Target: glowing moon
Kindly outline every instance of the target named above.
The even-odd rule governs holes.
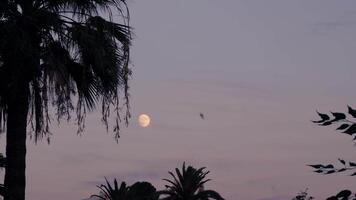
[[[149,126],[151,120],[149,116],[146,114],[141,114],[138,119],[138,122],[141,127],[145,127]]]

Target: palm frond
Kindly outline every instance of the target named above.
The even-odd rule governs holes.
[[[62,17],[60,14],[43,9],[38,9],[33,13],[31,21],[33,21],[37,27],[45,29],[50,30],[57,32],[63,32],[66,24],[66,21],[62,19]]]
[[[15,3],[11,1],[7,0],[4,0],[0,1],[0,20],[8,18],[10,15],[11,17],[11,13],[17,13],[17,11]]]
[[[205,171],[206,167],[199,168],[197,169],[191,166],[185,166],[184,162],[180,171],[177,167],[175,170],[176,173],[169,172],[173,179],[174,180],[162,179],[169,183],[169,185],[166,185],[166,190],[158,192],[160,195],[167,196],[163,199],[172,200],[184,200],[189,199],[193,200],[212,199],[223,200],[223,198],[216,192],[212,190],[201,190],[206,182],[210,181],[210,179],[204,179],[210,171]]]
[[[114,38],[124,45],[129,45],[130,43],[130,30],[131,28],[129,26],[120,24],[105,20],[105,19],[99,16],[95,16],[87,19],[86,24],[94,28],[99,32],[103,34],[107,34]]]
[[[10,86],[20,81],[20,76],[28,82],[30,89],[30,117],[36,140],[42,135],[49,133],[49,127],[50,119],[48,109],[49,104],[57,105],[56,114],[58,122],[62,117],[70,118],[73,111],[77,116],[78,131],[81,132],[84,128],[86,112],[94,109],[101,101],[102,119],[108,130],[108,119],[110,111],[113,106],[116,115],[114,128],[116,140],[118,136],[121,110],[126,110],[125,117],[126,125],[130,116],[129,107],[128,81],[131,74],[129,67],[129,56],[131,36],[131,30],[128,25],[129,15],[125,0],[34,0],[32,5],[14,1],[2,0],[0,6],[0,130],[4,132],[7,112],[8,94],[12,92]],[[113,10],[122,16],[122,24],[114,23],[112,15]],[[101,12],[106,10],[108,15]],[[26,16],[22,15],[26,10]],[[118,101],[124,99],[123,103]],[[73,99],[77,100],[76,105]]]
[[[119,12],[121,13],[124,9],[126,7],[126,3],[125,0],[47,0],[49,1],[44,1],[41,6],[47,9],[52,10],[57,12],[64,11],[70,12],[70,13],[79,17],[80,18],[86,18],[87,16],[94,15],[98,15],[100,11],[110,11],[110,6],[115,7],[116,7]]]
[[[224,199],[220,194],[215,191],[211,190],[205,190],[200,192],[196,195],[195,199],[197,200],[204,199],[211,199],[220,200],[224,200]]]
[[[103,200],[125,200],[128,195],[129,187],[128,188],[125,182],[122,182],[119,188],[116,178],[115,180],[114,178],[114,187],[110,184],[106,178],[105,177],[106,185],[101,184],[103,185],[98,186],[99,189],[101,194],[97,195],[93,195],[91,196],[97,197]]]
[[[98,80],[102,86],[103,90],[107,95],[111,95],[117,91],[117,85],[124,82],[119,80],[125,79],[125,74],[123,74],[123,68],[127,66],[122,65],[123,58],[118,51],[118,45],[113,39],[110,35],[102,33],[90,27],[81,25],[75,25],[69,30],[72,39],[76,42],[78,50],[79,55],[83,64],[91,67]]]

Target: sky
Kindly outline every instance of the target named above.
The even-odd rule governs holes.
[[[320,127],[310,122],[317,117],[316,110],[323,112],[336,111],[347,112],[347,104],[356,107],[355,79],[356,73],[356,2],[349,0],[301,0],[297,1],[283,0],[196,0],[192,1],[156,0],[128,0],[132,26],[135,34],[132,46],[131,63],[133,74],[130,84],[132,118],[128,127],[122,129],[120,141],[116,144],[111,133],[107,133],[100,120],[100,112],[94,112],[87,118],[86,131],[80,136],[76,135],[75,122],[52,125],[51,145],[44,141],[36,144],[29,139],[27,158],[27,199],[46,200],[83,199],[98,192],[96,185],[103,183],[105,177],[131,183],[144,180],[152,182],[159,190],[164,188],[163,178],[169,178],[168,171],[180,166],[185,162],[196,167],[207,167],[211,181],[205,186],[219,192],[225,199],[268,200],[290,199],[300,191],[309,188],[309,193],[318,198],[324,198],[346,188],[352,189],[356,187],[355,178],[342,174],[324,176],[313,173],[307,164],[324,163],[336,163],[338,158],[354,160],[355,148],[349,136],[340,134],[332,127]],[[138,127],[137,118],[142,112],[151,116],[151,124],[146,128]],[[205,121],[199,117],[199,113],[204,113]],[[4,145],[3,135],[0,141]]]

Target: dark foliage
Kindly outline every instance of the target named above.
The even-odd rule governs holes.
[[[169,172],[173,179],[172,180],[168,179],[162,179],[170,183],[166,186],[166,190],[160,191],[160,195],[164,196],[163,200],[207,200],[209,199],[224,200],[220,195],[220,194],[215,191],[211,190],[204,190],[204,184],[210,180],[205,178],[209,171],[205,171],[205,167],[197,169],[191,166],[186,167],[184,163],[180,171],[177,167],[175,170],[176,174]]]
[[[156,189],[151,183],[145,182],[137,182],[130,186],[130,191],[132,199],[133,200],[156,200],[158,199],[158,195]]]
[[[337,194],[326,199],[327,200],[356,200],[356,194],[353,195],[351,191],[349,190],[343,190],[341,191]]]
[[[321,119],[317,120],[311,122],[321,125],[319,126],[339,125],[337,129],[335,130],[341,131],[339,132],[355,137],[352,139],[356,140],[356,122],[353,121],[349,119],[349,117],[356,118],[356,111],[352,107],[348,106],[348,112],[347,114],[339,112],[331,112],[330,115],[318,112],[317,113]]]
[[[118,184],[116,178],[114,181],[114,185],[112,186],[106,179],[106,185],[101,184],[103,185],[98,186],[100,190],[100,195],[92,195],[102,200],[158,200],[158,195],[157,195],[155,187],[151,184],[147,182],[137,182],[131,186],[127,186],[125,182],[122,182],[120,186]]]
[[[49,109],[50,104],[56,107],[55,114],[58,120],[63,117],[70,119],[71,112],[75,112],[79,132],[83,131],[86,112],[94,109],[97,104],[101,103],[102,120],[107,126],[110,109],[113,105],[116,118],[114,130],[118,139],[120,117],[119,111],[126,108],[125,123],[130,118],[128,99],[128,80],[131,73],[129,66],[130,28],[128,23],[129,17],[125,0],[37,0],[0,0],[0,7],[0,129],[5,130],[8,111],[9,96],[15,92],[23,92],[18,89],[18,85],[26,85],[30,90],[28,97],[30,104],[29,115],[36,139],[48,134],[51,120]],[[113,10],[116,10],[123,20],[121,24],[113,22]],[[123,103],[118,102],[121,98],[119,91],[123,92]]]
[[[210,171],[205,171],[205,168],[201,168],[197,169],[191,166],[186,167],[184,162],[181,172],[177,167],[176,170],[176,175],[171,172],[168,173],[172,176],[173,180],[163,179],[169,183],[166,187],[166,189],[161,191],[156,191],[156,188],[151,184],[147,182],[138,182],[128,187],[124,181],[119,185],[115,178],[112,186],[105,178],[106,183],[97,187],[100,189],[100,194],[91,196],[103,200],[208,200],[212,199],[219,200],[224,200],[216,191],[204,189],[204,184],[211,179],[204,179],[209,172]]]
[[[308,195],[308,190],[306,189],[305,191],[301,191],[297,196],[292,199],[293,200],[312,200],[315,198],[313,197]]]
[[[349,106],[348,107],[348,113],[335,112],[331,112],[329,115],[324,113],[317,112],[320,118],[321,119],[312,122],[321,125],[319,126],[339,125],[336,129],[342,133],[353,136],[353,140],[356,140],[356,123],[349,118],[356,119],[356,110]],[[334,166],[334,164],[313,164],[308,166],[314,168],[314,172],[324,174],[332,174],[347,171],[352,171],[351,176],[356,176],[356,162],[346,161],[339,158],[338,160],[339,166]]]
[[[341,167],[336,167],[332,164],[328,164],[324,165],[320,164],[308,165],[311,167],[315,169],[314,172],[324,174],[330,174],[347,171],[348,170],[356,170],[356,163],[347,161],[340,159],[338,159],[340,164],[338,165]],[[354,172],[349,175],[354,176],[356,175],[356,172]]]
[[[336,112],[338,113],[331,112],[331,115],[326,114],[317,112],[321,120],[313,121],[313,122],[318,124],[322,126],[326,126],[338,124],[337,130],[348,135],[353,136],[353,140],[356,140],[356,123],[348,118],[356,118],[356,110],[349,106],[348,105],[348,110],[347,114]],[[332,164],[318,164],[308,165],[314,169],[314,172],[324,174],[332,174],[347,171],[354,171],[349,175],[356,176],[356,162],[347,161],[346,160],[338,158],[339,167],[337,167]],[[337,194],[326,199],[329,200],[356,200],[356,194],[352,195],[352,192],[349,190],[342,190]]]
[[[343,190],[341,191],[335,195],[329,197],[325,200],[356,200],[356,194],[351,194],[353,193],[349,190]],[[312,200],[315,198],[313,197],[308,195],[308,194],[307,190],[300,192],[297,196],[292,199],[293,200]]]
[[[75,113],[79,133],[83,131],[85,122],[86,113],[101,105],[102,119],[108,131],[108,119],[110,115],[115,117],[115,124],[113,128],[117,140],[119,136],[120,113],[125,112],[124,122],[128,123],[129,113],[129,107],[128,82],[130,74],[129,63],[130,36],[129,17],[125,0],[0,0],[0,132],[6,131],[6,169],[4,183],[6,189],[4,197],[5,200],[25,200],[26,172],[26,146],[27,126],[30,125],[32,135],[36,141],[44,136],[49,140],[49,128],[52,118],[52,110],[59,123],[62,118],[69,120]],[[113,21],[113,10],[118,16],[114,19],[122,19],[119,23]]]

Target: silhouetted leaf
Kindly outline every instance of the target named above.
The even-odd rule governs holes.
[[[346,163],[344,160],[340,159],[338,159],[344,166]]]
[[[350,162],[349,161],[349,165],[352,167],[356,167],[356,163]]]
[[[333,168],[335,167],[331,164],[324,166],[324,168]]]
[[[335,117],[332,121],[332,122],[337,121],[344,119],[346,119],[346,115],[343,113],[337,113],[331,112],[334,117]]]
[[[322,173],[324,171],[322,170],[318,169],[320,170],[316,170],[313,172],[318,173]]]
[[[356,109],[355,111],[352,107],[348,106],[348,112],[352,117],[356,118]]]
[[[344,133],[351,135],[354,133],[356,133],[356,124],[352,124],[350,127],[343,132]]]
[[[325,121],[327,121],[322,119],[320,120],[310,120],[314,123],[321,123]]]
[[[337,130],[343,130],[349,127],[351,125],[345,124],[343,124],[336,129]]]
[[[341,198],[347,198],[348,197],[353,193],[349,190],[344,190],[340,192],[336,195],[336,197]]]
[[[323,126],[327,126],[332,124],[332,122],[331,121],[327,121],[319,125]]]
[[[311,122],[317,123],[321,123],[326,121],[330,119],[330,118],[327,114],[319,113],[317,110],[317,114],[320,116],[321,120],[317,121],[313,121]]]
[[[339,199],[335,196],[332,196],[326,199],[327,200],[337,200]]]
[[[307,165],[311,167],[312,167],[316,169],[323,168],[324,166],[320,164],[315,164],[317,165]]]
[[[337,172],[334,170],[330,170],[325,173],[327,174],[331,174]]]
[[[351,173],[351,176],[356,176],[356,172],[355,171],[352,175]]]
[[[346,168],[341,168],[343,169],[340,169],[336,172],[341,172],[346,171]]]

